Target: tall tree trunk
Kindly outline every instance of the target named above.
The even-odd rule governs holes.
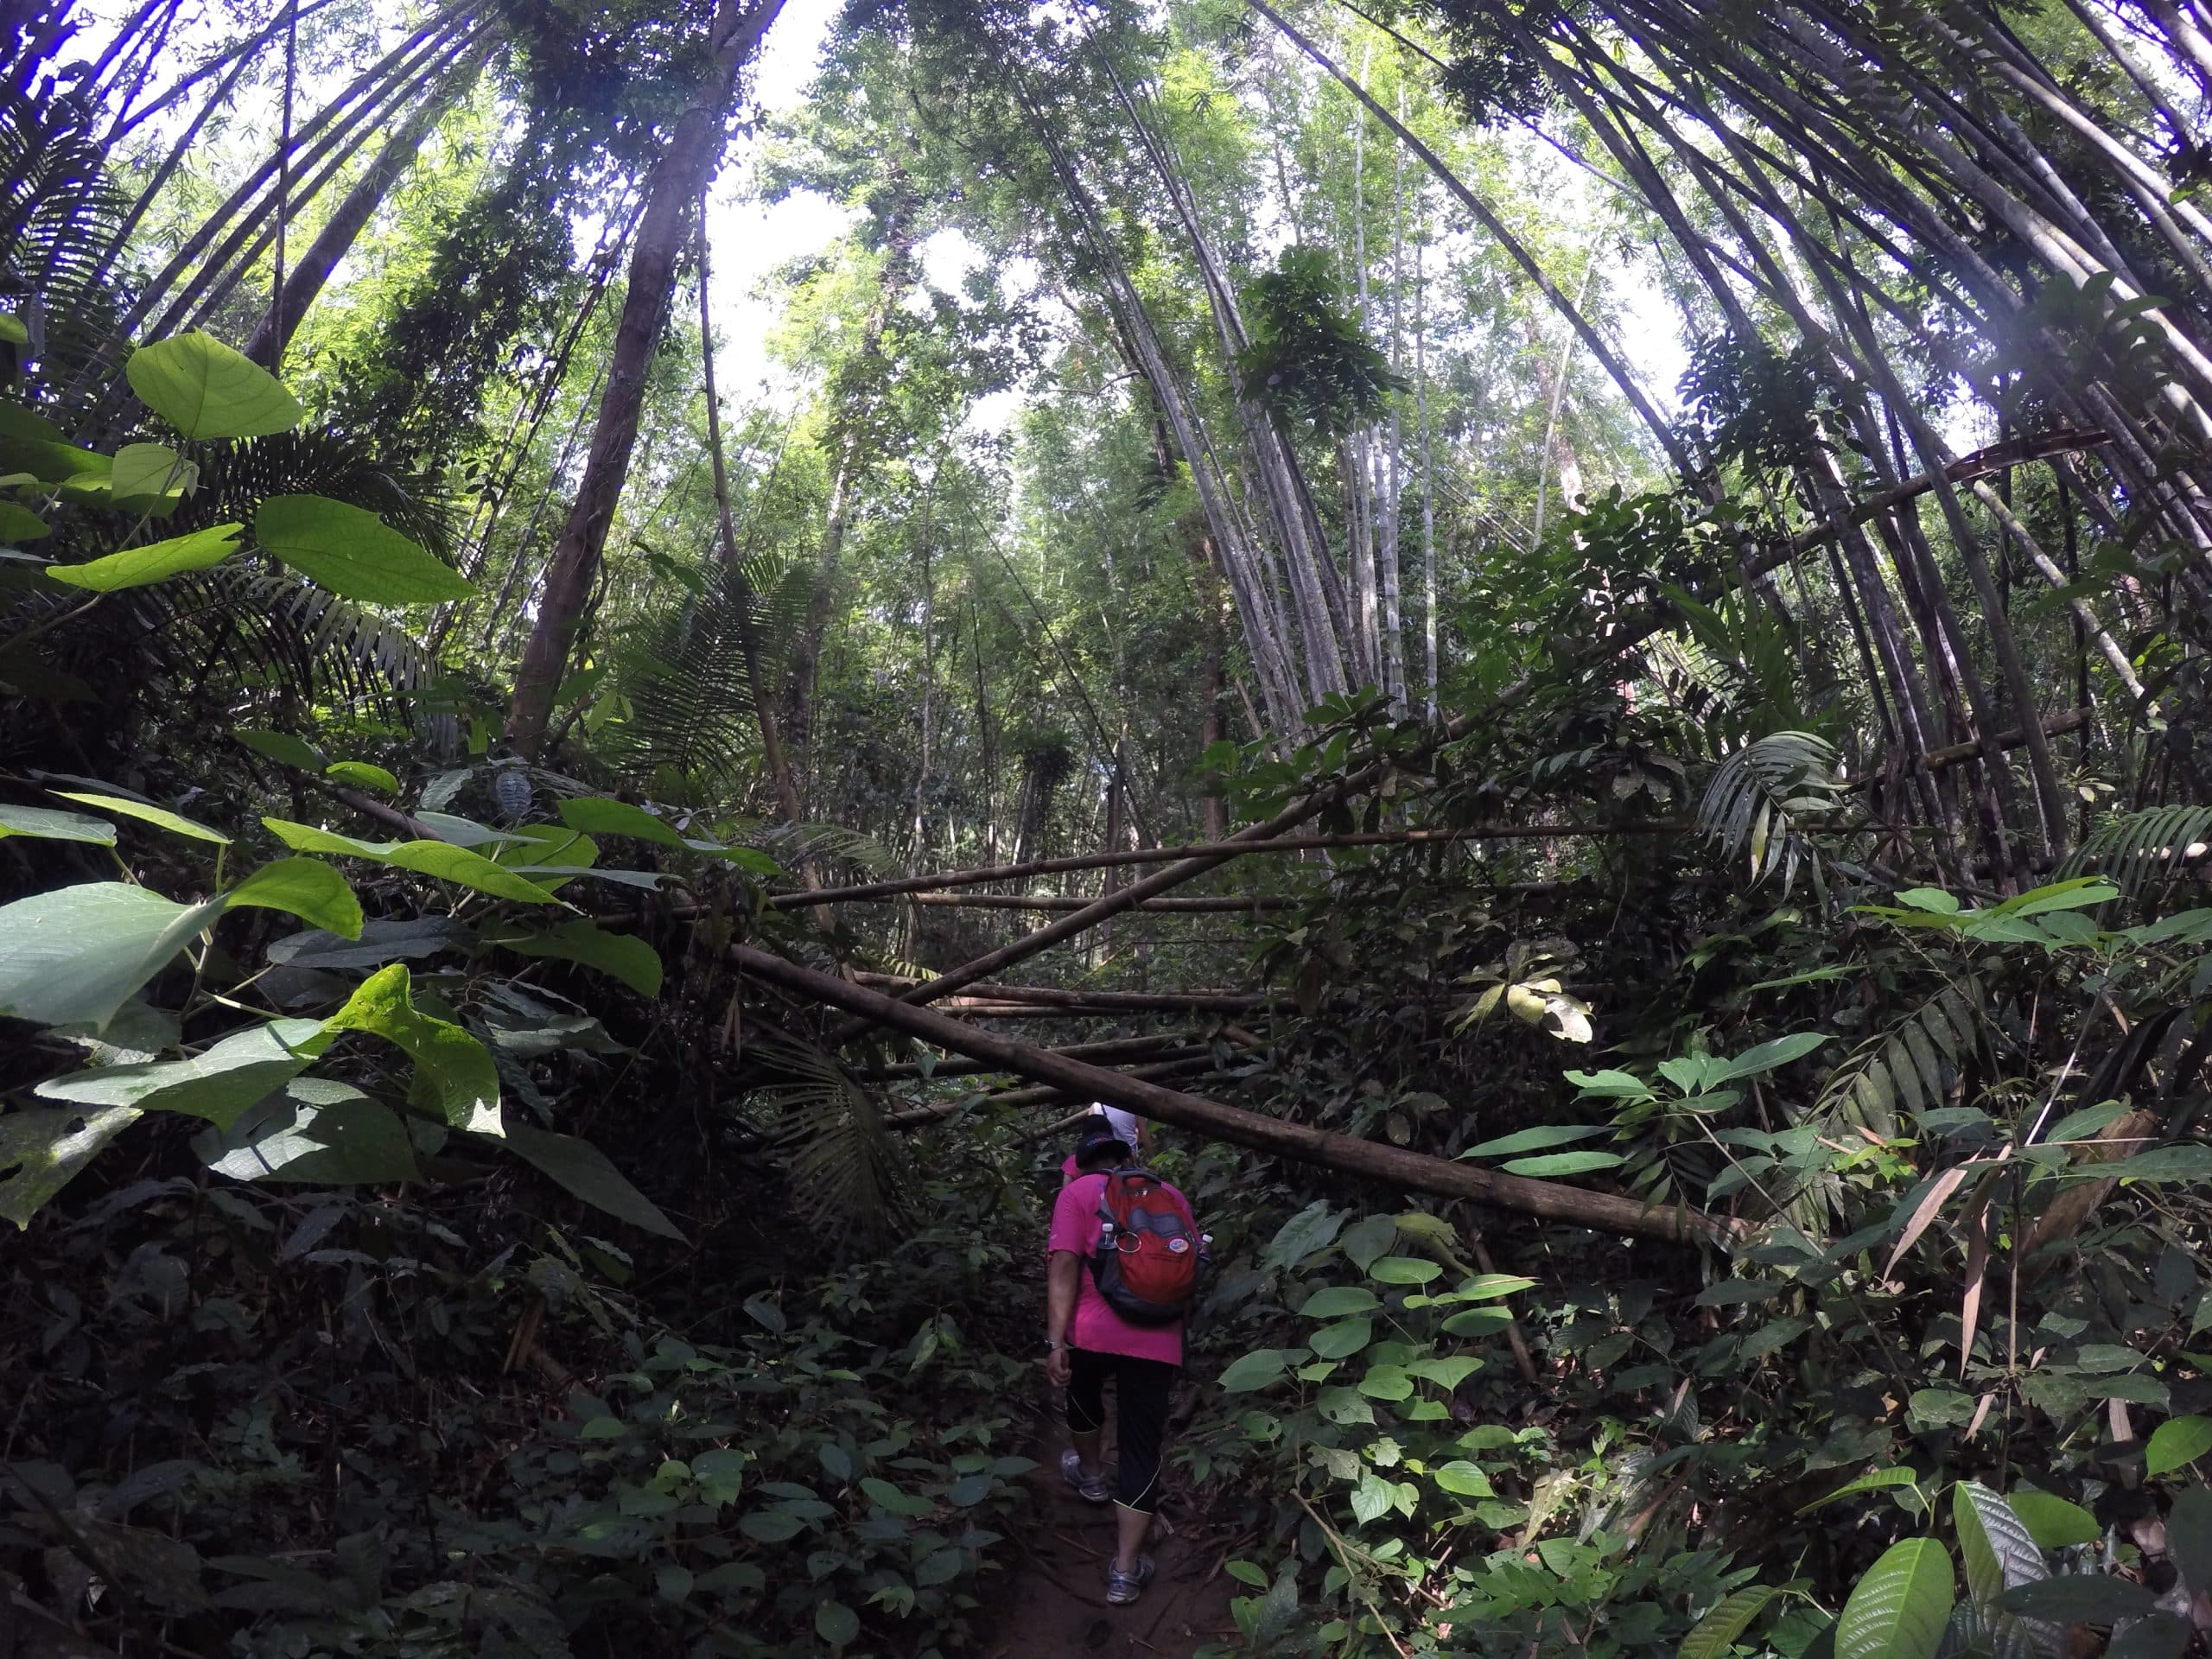
[[[740,69],[781,10],[785,0],[720,0],[709,33],[709,68],[668,142],[648,196],[629,267],[627,291],[585,472],[563,534],[547,569],[533,628],[516,675],[505,729],[506,742],[517,753],[534,759],[543,745],[551,708],[601,563],[605,541],[621,495],[638,433],[652,358],[668,314],[677,255],[685,238],[688,218],[721,160],[727,116]]]

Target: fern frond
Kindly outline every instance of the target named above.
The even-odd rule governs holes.
[[[766,829],[754,837],[755,843],[788,868],[805,859],[843,861],[853,864],[868,874],[882,878],[903,874],[905,867],[899,857],[873,836],[838,825],[812,822],[796,824],[779,824]]]
[[[1843,788],[1834,773],[1835,750],[1827,741],[1814,733],[1786,729],[1754,741],[1728,755],[1715,770],[1696,810],[1700,828],[1718,842],[1727,861],[1744,861],[1753,884],[1780,869],[1785,897],[1801,865],[1811,864],[1818,883],[1818,859],[1800,826],[1802,819],[1834,810]]]
[[[2057,868],[2054,880],[2101,874],[2113,881],[2129,901],[2157,896],[2191,863],[2202,860],[2212,847],[2212,806],[2184,805],[2156,808],[2124,816],[2097,829]]]
[[[764,1129],[791,1185],[795,1205],[815,1226],[825,1233],[865,1239],[879,1237],[892,1229],[906,1212],[906,1151],[885,1124],[876,1098],[842,1070],[832,1055],[783,1033],[769,1032],[748,1038],[749,1057],[779,1073],[779,1080],[755,1089],[752,1097],[768,1118]]]

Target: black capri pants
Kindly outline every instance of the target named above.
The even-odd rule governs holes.
[[[1117,1379],[1116,1433],[1118,1458],[1116,1500],[1122,1506],[1147,1516],[1155,1511],[1163,1439],[1176,1367],[1165,1362],[1070,1347],[1070,1378],[1066,1394],[1066,1423],[1071,1433],[1090,1434],[1104,1426],[1103,1389],[1109,1376]]]

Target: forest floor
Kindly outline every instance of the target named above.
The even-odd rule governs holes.
[[[1173,1479],[1146,1547],[1156,1562],[1156,1577],[1136,1604],[1115,1607],[1105,1601],[1105,1573],[1116,1545],[1116,1510],[1084,1502],[1064,1483],[1058,1464],[1068,1443],[1056,1398],[1040,1427],[1034,1453],[1039,1465],[1029,1476],[1033,1501],[1031,1529],[1014,1540],[1019,1554],[990,1599],[993,1609],[980,1651],[990,1659],[1182,1659],[1236,1635],[1228,1605],[1235,1584],[1223,1570],[1226,1543],[1209,1528],[1185,1482]],[[1171,1418],[1170,1439],[1189,1415],[1187,1389]],[[1110,1469],[1115,1454],[1110,1397],[1105,1457]]]

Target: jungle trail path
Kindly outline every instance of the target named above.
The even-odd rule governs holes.
[[[1168,1425],[1161,1507],[1145,1548],[1155,1560],[1156,1576],[1136,1603],[1116,1607],[1105,1600],[1105,1576],[1116,1548],[1116,1510],[1084,1502],[1065,1483],[1058,1467],[1061,1452],[1068,1446],[1058,1393],[1039,1377],[1032,1404],[1037,1421],[1027,1530],[1013,1534],[1006,1572],[985,1594],[978,1653],[988,1659],[1186,1659],[1207,1646],[1233,1641],[1237,1632],[1228,1605],[1236,1586],[1224,1569],[1234,1542],[1222,1528],[1210,1523],[1185,1471],[1173,1462],[1176,1439],[1190,1419],[1211,1367],[1179,1382]],[[1110,1395],[1104,1456],[1109,1469],[1116,1455]]]

